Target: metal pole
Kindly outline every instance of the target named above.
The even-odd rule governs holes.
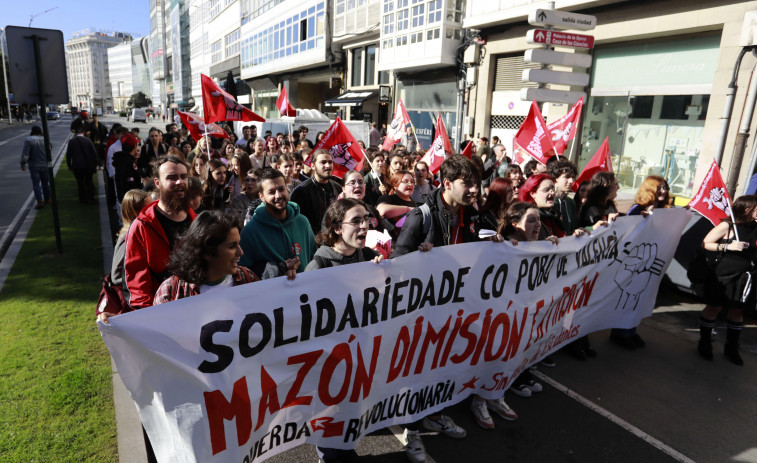
[[[721,165],[723,153],[725,148],[725,144],[728,132],[728,128],[733,108],[735,95],[738,87],[737,84],[737,79],[739,70],[743,57],[749,48],[742,48],[735,63],[732,79],[727,88],[725,105],[723,113],[721,117],[721,125],[719,133],[718,142],[715,151],[715,159],[719,166]],[[754,49],[751,50],[754,54]]]
[[[2,58],[2,62],[4,82],[5,91],[7,103],[8,119],[9,125],[13,125],[12,119],[10,101],[10,96],[8,88],[8,81],[5,60],[3,41],[0,39],[0,54]],[[2,36],[6,36],[5,29],[3,29]]]
[[[727,183],[727,188],[730,194],[734,196],[738,180],[751,124],[756,102],[757,104],[757,75],[754,74],[757,72],[757,63],[755,63],[752,73],[748,91],[746,98],[746,103],[742,115],[741,125],[735,143],[734,152],[731,161]]]
[[[54,226],[57,249],[59,253],[63,253],[57,202],[54,178],[53,166],[49,133],[46,114],[46,105],[44,87],[44,79],[39,42],[42,38],[35,34],[30,37],[32,39],[34,48],[39,102],[41,108],[40,113],[43,129],[45,151],[48,165],[48,172],[53,211]]]

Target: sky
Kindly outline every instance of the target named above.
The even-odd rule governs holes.
[[[149,15],[149,0],[134,0],[128,1],[102,0],[0,0],[0,28],[8,25],[29,27],[30,16],[37,15],[33,20],[31,26],[37,28],[62,30],[65,42],[71,38],[74,32],[89,28],[110,32],[114,31],[131,33],[135,37],[140,37],[148,35],[150,30]],[[48,8],[52,10],[43,14]]]

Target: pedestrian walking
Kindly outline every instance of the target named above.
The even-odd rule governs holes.
[[[34,208],[38,209],[50,202],[50,192],[47,161],[47,157],[44,145],[44,139],[42,129],[38,126],[33,126],[30,135],[25,141],[22,153],[21,162],[21,169],[25,171],[28,167],[30,174],[35,198],[37,202]]]
[[[69,169],[73,171],[77,184],[79,201],[84,204],[89,200],[94,199],[95,189],[92,177],[96,170],[98,163],[97,153],[94,145],[90,139],[85,136],[85,127],[79,125],[76,129],[76,135],[69,141],[66,156],[66,161]]]

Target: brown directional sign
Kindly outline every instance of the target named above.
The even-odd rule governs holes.
[[[594,36],[588,35],[541,29],[533,29],[528,31],[526,39],[529,44],[541,44],[574,48],[591,49],[594,45]]]

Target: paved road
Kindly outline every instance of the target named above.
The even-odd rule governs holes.
[[[754,312],[749,315],[743,335],[745,367],[737,367],[718,354],[712,363],[699,358],[695,350],[698,337],[696,321],[702,306],[677,293],[665,291],[660,299],[654,316],[644,321],[638,331],[647,342],[647,348],[631,352],[609,343],[607,330],[589,336],[599,352],[598,358],[582,362],[561,353],[556,354],[557,368],[538,367],[537,375],[545,375],[543,392],[526,399],[506,393],[506,400],[521,417],[515,422],[506,422],[495,417],[496,428],[492,430],[479,429],[469,411],[469,399],[445,411],[469,432],[463,441],[426,433],[424,439],[427,450],[437,463],[500,462],[610,462],[614,463],[721,462],[757,462],[757,335]],[[357,449],[361,463],[406,462],[400,442],[388,430],[362,439]],[[276,463],[317,462],[314,447],[302,446],[268,460]],[[722,327],[717,335],[716,352],[721,353],[726,330]]]

